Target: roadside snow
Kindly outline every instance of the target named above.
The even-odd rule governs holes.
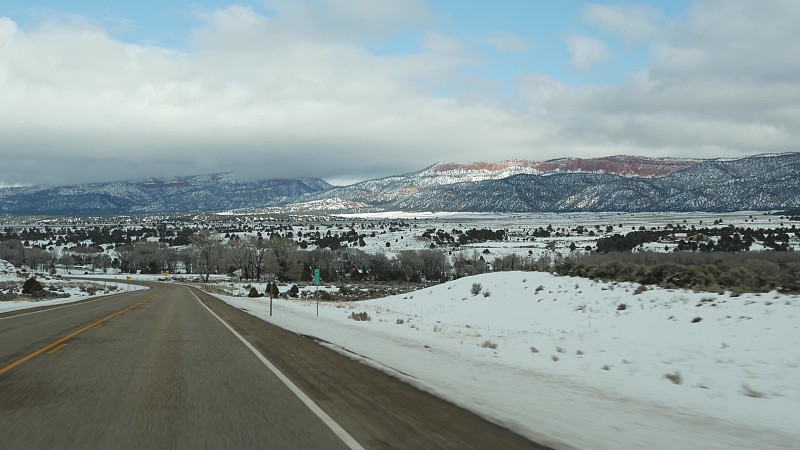
[[[143,286],[134,286],[122,283],[97,281],[75,280],[46,276],[36,276],[37,280],[42,283],[47,290],[68,294],[69,298],[62,298],[43,300],[22,299],[18,300],[0,301],[0,313],[51,305],[66,304],[92,297],[100,297],[104,295],[113,294],[132,290],[147,289]],[[27,278],[18,276],[16,267],[4,260],[0,260],[0,286],[8,283],[14,286],[13,291],[18,293]],[[94,295],[90,294],[86,289],[90,284],[97,289]]]
[[[274,316],[268,317],[269,300],[221,296],[225,301],[281,327],[328,341],[330,346],[540,442],[559,448],[625,449],[656,448],[795,448],[800,438],[800,297],[774,294],[731,295],[652,289],[636,294],[637,284],[602,282],[530,272],[504,272],[465,278],[408,294],[367,301],[347,303],[320,303],[318,318],[314,301],[274,299]],[[349,315],[367,311],[372,321],[356,322]],[[481,294],[471,295],[472,283],[481,283]]]

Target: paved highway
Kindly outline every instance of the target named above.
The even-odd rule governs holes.
[[[148,448],[226,448],[265,449],[540,448],[525,439],[384,374],[318,345],[314,340],[272,326],[199,291],[183,286],[153,284],[151,290],[125,293],[55,309],[15,312],[0,317],[0,449],[62,448],[101,449]]]

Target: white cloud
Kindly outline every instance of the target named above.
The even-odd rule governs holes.
[[[433,32],[426,32],[422,40],[422,47],[427,50],[438,53],[460,53],[466,51],[466,46],[459,39]]]
[[[533,45],[525,38],[511,33],[501,32],[488,37],[487,42],[501,52],[518,53],[527,51],[532,49]]]
[[[466,154],[477,154],[488,148],[523,151],[539,132],[537,127],[522,127],[519,118],[506,111],[442,99],[428,93],[427,79],[437,84],[470,60],[458,40],[434,33],[426,33],[423,51],[400,57],[378,57],[345,40],[302,36],[302,31],[243,7],[235,6],[206,14],[208,25],[195,33],[192,46],[185,54],[123,43],[98,30],[66,26],[46,27],[15,35],[13,45],[0,48],[3,100],[0,104],[0,148],[7,149],[0,175],[6,182],[28,181],[57,183],[79,179],[110,179],[229,170],[248,177],[294,176],[367,177],[417,168],[444,159],[460,159]]]
[[[432,19],[433,13],[425,0],[325,0],[331,15],[337,18],[340,23],[359,26],[367,26],[388,32],[404,29],[408,26],[417,26],[422,23],[426,23]]]
[[[633,75],[618,86],[573,88],[546,77],[532,75],[519,78],[520,92],[529,109],[557,121],[562,127],[558,140],[573,152],[585,155],[630,153],[667,156],[723,157],[765,152],[800,151],[800,53],[795,52],[791,43],[799,36],[791,26],[792,18],[800,15],[800,3],[779,1],[755,3],[737,2],[697,1],[685,20],[671,22],[652,32],[648,31],[651,54],[647,69]],[[592,57],[587,57],[582,67],[591,67]],[[574,65],[581,67],[580,57]]]
[[[389,36],[412,27],[420,27],[431,23],[435,16],[425,0],[313,0],[309,1],[285,0],[267,0],[266,4],[273,9],[280,20],[280,26],[287,30],[292,30],[300,35],[355,40]]]
[[[20,28],[10,19],[0,17],[0,178],[5,184],[89,181],[233,170],[242,177],[310,176],[354,180],[416,170],[440,160],[548,159],[565,156],[599,156],[624,153],[666,156],[738,156],[747,153],[800,150],[800,58],[792,45],[798,36],[791,18],[800,16],[800,2],[697,1],[681,21],[657,22],[657,31],[633,32],[621,25],[632,36],[648,36],[650,56],[645,69],[616,86],[575,86],[542,74],[519,74],[517,96],[488,101],[478,76],[465,82],[465,67],[481,63],[463,40],[431,27],[424,7],[397,19],[390,13],[394,5],[381,3],[384,10],[373,11],[375,26],[345,30],[317,25],[361,2],[340,6],[318,0],[327,7],[302,9],[299,2],[284,2],[267,16],[240,5],[205,13],[206,24],[194,32],[187,48],[179,50],[123,43],[89,21],[56,21],[31,29]],[[397,57],[373,54],[365,43],[382,34],[381,27],[398,30],[419,27],[419,48]],[[584,71],[615,58],[604,42],[585,36],[572,36],[569,43],[574,66]],[[457,85],[466,92],[448,98],[438,96],[435,89]],[[621,23],[594,11],[593,25]]]
[[[0,46],[1,46],[7,43],[17,31],[17,24],[10,19],[6,17],[0,17]]]
[[[660,11],[650,6],[632,4],[621,6],[590,4],[585,7],[583,13],[584,20],[600,27],[618,32],[624,36],[626,40],[633,41],[650,40],[661,32],[660,24],[662,17]]]
[[[582,70],[586,70],[596,65],[612,61],[615,57],[612,51],[608,48],[604,42],[598,39],[583,35],[574,35],[566,39],[567,46],[571,56],[572,65],[576,68]]]

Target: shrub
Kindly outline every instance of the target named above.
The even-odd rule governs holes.
[[[743,393],[747,396],[753,398],[763,398],[767,396],[762,392],[752,388],[748,385],[743,383],[742,387]]]
[[[491,296],[491,292],[487,290],[483,292],[483,296],[486,298],[490,297]]]
[[[371,321],[371,317],[369,315],[365,310],[364,312],[356,313],[355,312],[351,313],[350,318],[351,319],[357,321]]]
[[[471,287],[470,291],[473,296],[477,296],[482,290],[482,285],[479,283],[473,283]]]
[[[396,321],[396,324],[401,325],[405,323],[404,319],[400,318],[399,317]]]
[[[679,385],[682,383],[682,378],[680,374],[680,372],[676,371],[676,372],[671,374],[669,373],[665,374],[665,378],[669,380],[674,384]]]
[[[248,297],[253,298],[259,297],[260,295],[255,287],[250,287],[249,294],[248,292]]]
[[[482,349],[483,348],[486,348],[495,349],[499,346],[497,344],[491,341],[487,340],[481,344]]]
[[[35,295],[44,292],[44,286],[34,277],[30,277],[32,278],[27,279],[23,285],[22,290],[22,294]]]
[[[278,288],[277,284],[273,282],[270,282],[266,285],[265,294],[266,295],[273,297],[278,297],[280,294],[279,288]]]
[[[632,252],[620,253],[611,252],[606,254],[594,253],[562,259],[551,268],[559,275],[579,276],[594,279],[634,282],[644,285],[659,285],[668,289],[683,288],[709,292],[730,291],[738,293],[751,292],[768,292],[775,289],[781,292],[791,292],[800,291],[800,278],[796,275],[800,266],[800,255],[796,252],[777,251],[773,252],[688,252],[682,251],[670,253]],[[538,271],[544,268],[534,266]],[[744,230],[745,235],[751,232]]]

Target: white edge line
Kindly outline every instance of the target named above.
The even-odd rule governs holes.
[[[353,437],[311,399],[259,351],[200,300],[190,287],[190,291],[202,306],[203,306],[232,333],[272,372],[327,426],[352,450],[365,450]]]
[[[0,318],[2,320],[25,316],[54,310],[74,306],[91,303],[117,295],[125,294],[145,290],[150,290],[149,289],[138,289],[131,291],[116,292],[111,294],[105,294],[91,300],[85,301],[80,301],[83,299],[80,299],[53,307],[31,312],[23,313]],[[5,311],[2,313],[7,313],[24,310],[29,308],[20,308],[22,309]],[[35,308],[36,306],[30,308],[31,309]]]

